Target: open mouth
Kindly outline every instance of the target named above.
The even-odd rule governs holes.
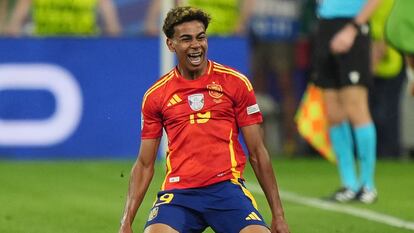
[[[197,66],[201,64],[202,62],[202,52],[197,52],[193,53],[189,53],[188,55],[188,59],[191,64],[195,66]]]

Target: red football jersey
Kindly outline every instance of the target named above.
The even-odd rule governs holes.
[[[209,61],[207,73],[195,80],[188,80],[182,77],[176,68],[158,80],[144,95],[142,106],[142,139],[150,139],[162,137],[162,128],[165,128],[168,139],[168,148],[166,160],[167,166],[166,177],[162,186],[162,190],[202,187],[226,180],[241,178],[246,162],[246,157],[238,139],[239,127],[250,125],[262,122],[262,116],[258,107],[252,86],[248,79],[242,74],[231,68]]]

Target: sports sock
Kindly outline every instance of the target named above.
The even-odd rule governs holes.
[[[335,125],[330,128],[330,140],[336,155],[338,169],[342,185],[356,192],[359,188],[356,176],[355,160],[353,150],[353,141],[351,128],[348,122],[344,121],[342,123]]]
[[[361,184],[369,190],[374,190],[375,188],[374,179],[376,159],[376,132],[375,127],[373,123],[369,123],[361,126],[355,127],[355,136],[358,155],[360,162],[360,180]]]

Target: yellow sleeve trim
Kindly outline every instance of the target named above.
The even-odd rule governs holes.
[[[168,81],[172,78],[174,77],[174,72],[172,71],[169,73],[163,78],[157,82],[152,86],[148,89],[144,95],[142,104],[142,108],[144,107],[147,97],[153,92],[157,89],[162,86]]]
[[[253,88],[252,85],[247,77],[239,72],[236,71],[232,69],[225,67],[224,66],[214,62],[214,65],[213,70],[219,72],[223,73],[230,74],[242,80],[245,84],[249,92],[254,89]]]

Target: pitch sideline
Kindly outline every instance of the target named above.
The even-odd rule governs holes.
[[[280,190],[280,194],[282,199],[288,201],[316,208],[335,212],[342,213],[361,218],[380,223],[389,225],[395,227],[402,228],[414,231],[414,222],[403,220],[393,216],[384,214],[369,210],[365,209],[342,205],[314,198],[302,196],[293,192],[283,191]],[[250,183],[248,189],[252,192],[257,194],[264,195],[259,185],[257,184]]]

